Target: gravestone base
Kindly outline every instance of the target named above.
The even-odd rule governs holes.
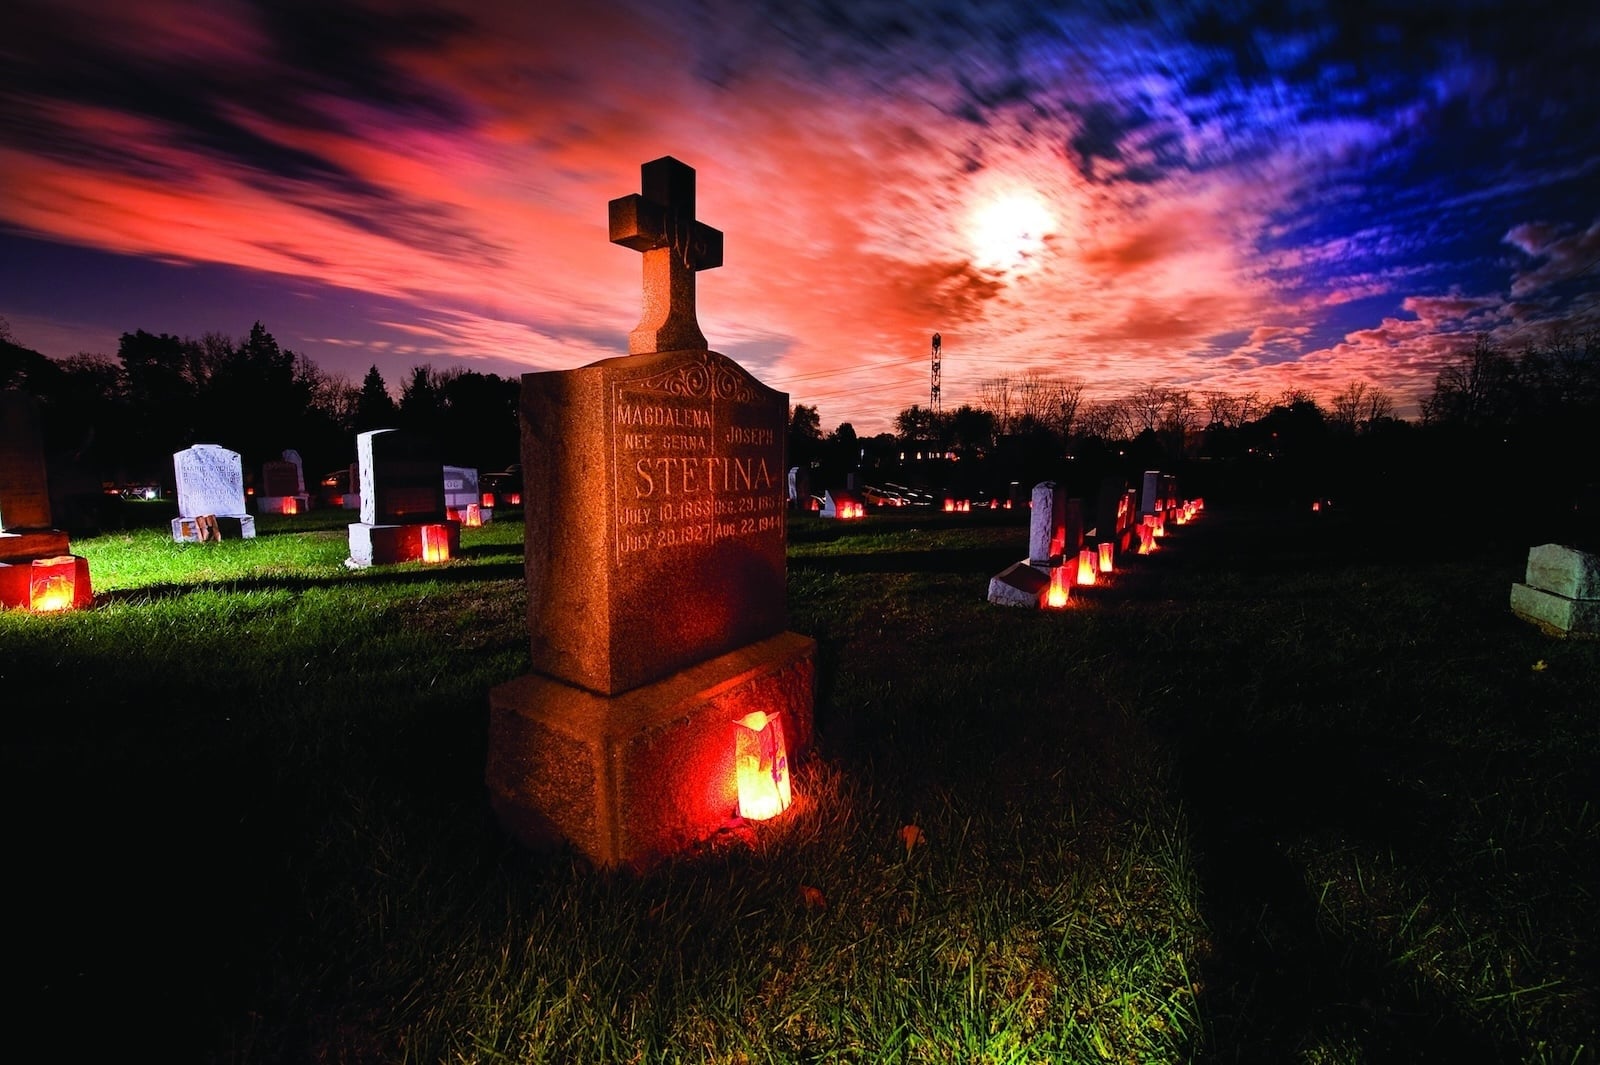
[[[256,496],[256,513],[262,515],[305,514],[310,510],[310,495],[289,495],[285,496]]]
[[[1514,614],[1558,635],[1600,636],[1600,556],[1559,544],[1543,544],[1530,549],[1524,583],[1514,583],[1511,590],[1510,606]]]
[[[703,840],[737,820],[734,720],[758,710],[781,716],[790,765],[811,745],[816,643],[812,639],[787,631],[684,669],[664,679],[608,697],[539,674],[524,675],[491,690],[486,778],[491,805],[504,828],[526,846],[546,850],[568,842],[598,865],[641,868]]]
[[[217,527],[222,539],[251,539],[255,537],[254,515],[245,514],[237,515],[216,515]],[[198,525],[194,517],[178,517],[171,520],[172,535],[175,542],[200,542]]]
[[[31,582],[34,559],[10,559],[0,563],[0,608],[28,608],[31,604]],[[74,561],[74,596],[72,607],[76,609],[89,606],[93,599],[87,558],[80,556],[70,556]],[[46,558],[67,555],[64,546],[60,552],[42,552],[39,557]],[[9,538],[10,534],[0,534],[0,541]],[[66,541],[65,534],[61,534],[63,545]]]
[[[1600,636],[1600,599],[1576,599],[1520,583],[1514,583],[1511,590],[1510,607],[1517,616],[1534,623],[1557,635]]]
[[[458,521],[465,525],[467,521],[468,513],[465,508],[448,507],[446,514],[452,520]],[[490,524],[493,519],[493,508],[479,505],[479,524],[484,525]]]
[[[1050,585],[1049,571],[1032,565],[1025,561],[1019,561],[990,579],[988,591],[988,601],[999,605],[1041,608]]]
[[[36,529],[0,533],[0,560],[8,561],[31,560],[35,558],[60,556],[69,553],[69,535],[65,531],[52,529]]]
[[[460,522],[448,521],[438,522],[394,524],[349,523],[348,528],[350,554],[345,563],[350,569],[423,560],[423,528],[427,525],[441,525],[446,529],[450,558],[458,558],[460,547]]]

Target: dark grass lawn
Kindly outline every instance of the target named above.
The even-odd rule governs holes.
[[[1216,506],[1059,613],[988,605],[987,579],[1026,552],[1021,515],[883,515],[852,526],[798,517],[790,534],[790,627],[819,640],[815,752],[799,771],[796,811],[643,875],[594,871],[572,855],[524,853],[496,830],[482,791],[488,688],[527,669],[517,542],[504,527],[463,540],[463,561],[439,571],[342,572],[339,528],[276,526],[257,545],[200,556],[239,567],[193,585],[166,569],[111,590],[80,618],[0,617],[0,648],[15,1040],[49,1060],[96,1060],[138,1050],[168,1061],[844,1061],[1593,1062],[1600,1011],[1599,883],[1600,642],[1557,639],[1510,615],[1507,598],[1531,547],[1498,530],[1448,529],[1354,514]],[[106,567],[133,548],[113,537],[73,545]],[[295,562],[281,560],[272,536],[294,537]]]

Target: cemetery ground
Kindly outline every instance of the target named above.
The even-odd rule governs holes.
[[[1215,505],[1058,612],[996,607],[985,600],[988,577],[1026,553],[1026,514],[879,514],[858,522],[790,519],[789,627],[819,641],[815,752],[797,769],[795,805],[775,821],[734,826],[699,850],[642,873],[596,871],[568,853],[530,853],[503,838],[483,793],[488,689],[527,670],[520,514],[462,531],[462,555],[448,564],[345,569],[347,511],[260,519],[256,540],[175,544],[163,523],[73,541],[94,574],[94,608],[46,617],[0,611],[12,1041],[62,1059],[99,1061],[137,1049],[169,1062],[1593,1062],[1600,1017],[1597,917],[1600,641],[1555,638],[1512,616],[1506,603],[1530,544],[1412,520]]]

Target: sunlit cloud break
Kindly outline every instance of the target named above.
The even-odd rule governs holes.
[[[623,352],[639,311],[638,257],[607,242],[605,203],[637,189],[640,163],[670,153],[697,169],[699,215],[726,234],[726,265],[699,278],[701,323],[710,341],[834,423],[880,432],[908,405],[927,401],[928,337],[944,336],[944,403],[977,402],[985,379],[1037,370],[1082,379],[1106,394],[1150,384],[1216,390],[1335,392],[1356,379],[1391,390],[1407,415],[1441,363],[1484,332],[1511,346],[1596,328],[1600,217],[1588,188],[1600,165],[1599,19],[1580,6],[1404,4],[1354,15],[1341,5],[1159,5],[1136,17],[1116,4],[585,3],[329,3],[313,8],[160,2],[138,5],[20,1],[0,15],[0,304],[20,341],[60,357],[108,332],[85,271],[51,275],[26,261],[41,240],[89,253],[215,272],[217,299],[198,307],[179,286],[149,295],[119,328],[198,335],[228,312],[238,333],[262,315],[262,285],[290,294],[267,323],[284,344],[355,380],[375,364],[394,382],[408,359],[507,374],[580,365]]]

